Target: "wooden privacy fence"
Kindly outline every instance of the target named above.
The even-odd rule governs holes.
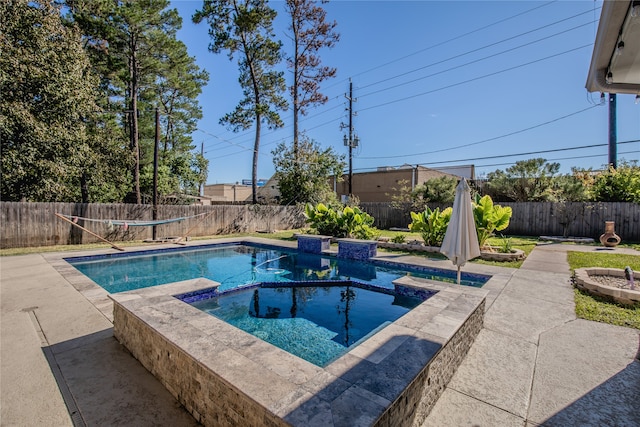
[[[55,213],[105,221],[101,222],[85,221],[79,218],[77,223],[91,231],[112,241],[139,240],[152,238],[152,226],[115,226],[108,224],[108,220],[140,220],[151,221],[153,213],[151,205],[119,204],[43,203],[11,202],[0,202],[0,217],[2,228],[0,239],[0,247],[3,248],[90,243],[98,241],[95,237],[56,217]],[[201,216],[157,226],[157,237],[182,237],[188,233],[191,237],[244,232],[268,231],[298,228],[304,226],[304,218],[300,209],[291,206],[253,205],[220,205],[212,206],[190,205],[163,205],[158,207],[158,219],[170,219],[205,214]]]
[[[2,231],[0,237],[0,248],[90,243],[98,240],[76,227],[57,218],[53,213],[104,220],[152,220],[152,205],[0,202],[0,216]],[[616,232],[625,241],[640,242],[640,205],[631,203],[561,203],[535,202],[517,203],[505,202],[499,204],[512,207],[513,213],[509,227],[502,232],[506,235],[539,236],[543,235],[589,237],[597,239],[604,231],[604,221],[615,221]],[[221,234],[289,229],[303,227],[305,223],[301,210],[290,206],[253,205],[177,206],[162,205],[158,209],[158,220],[192,216],[204,213],[209,215],[157,226],[157,237],[182,237],[189,231],[189,235],[194,237]],[[79,220],[78,224],[112,241],[139,240],[152,237],[152,227],[111,227],[106,223]],[[375,218],[375,226],[382,229],[397,227],[406,228],[411,221],[409,211],[403,212],[392,208],[386,203],[362,203],[361,208]],[[448,206],[434,206],[442,209]]]
[[[498,202],[503,206],[511,206],[513,213],[509,227],[501,233],[508,235],[539,236],[569,236],[598,238],[604,231],[604,221],[615,221],[615,232],[625,241],[640,242],[640,205],[632,203],[604,202],[594,203],[570,202],[563,203],[543,202]],[[361,203],[361,209],[373,216],[376,220],[374,224],[377,228],[388,229],[394,227],[406,228],[411,221],[408,209],[404,211],[392,208],[386,203]],[[449,205],[429,205],[433,209],[438,207],[442,210]]]

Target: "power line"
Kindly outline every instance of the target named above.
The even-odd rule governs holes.
[[[376,105],[361,109],[360,111],[364,111],[384,106],[433,93],[464,84],[472,82],[520,68],[569,53],[591,46],[593,44],[588,44],[582,46],[522,64],[487,74],[463,81],[455,83],[428,91]],[[593,105],[585,109],[553,120],[539,125],[499,137],[493,138],[495,139],[519,133],[557,121],[585,111],[599,105]],[[409,154],[405,155],[372,157],[361,157],[361,159],[373,159],[380,158],[384,159],[389,158],[407,157],[415,154]],[[490,141],[494,139],[491,139],[465,145],[446,149],[447,150],[464,147]],[[334,122],[333,120],[321,124],[305,130],[315,129]],[[429,154],[446,150],[445,149],[426,153],[419,153],[416,155]],[[229,141],[230,144],[240,146],[239,144],[234,144]],[[244,147],[244,150],[253,150]],[[264,145],[274,144],[272,143]]]
[[[479,160],[495,159],[513,157],[519,157],[540,154],[569,151],[608,146],[607,142],[600,144],[595,144],[573,147],[567,147],[556,149],[544,150],[529,152],[479,157],[432,162],[424,162],[417,164],[422,166],[431,165],[436,165],[450,163],[458,163]],[[635,140],[621,141],[616,144],[620,145],[640,142],[640,138]],[[369,170],[372,168],[359,168],[358,171]],[[620,154],[628,154],[638,152],[636,151],[631,151]],[[494,166],[492,165],[484,165],[480,166],[476,165],[476,167],[483,167]],[[572,158],[591,157],[589,156],[578,156]],[[400,167],[404,165],[394,165],[393,167]],[[602,156],[600,154],[592,157]],[[509,165],[514,163],[505,163]]]
[[[576,150],[607,146],[608,146],[607,142],[600,144],[596,144],[574,147],[569,147],[554,149],[535,151],[522,153],[510,154],[499,155],[480,157],[443,161],[424,163],[425,164],[435,164],[452,163],[465,162],[477,160],[482,160],[502,158],[511,157],[516,157],[532,155]],[[618,144],[626,144],[640,141],[640,140],[632,140],[630,141],[618,142]]]
[[[521,33],[475,49],[427,65],[410,71],[359,87],[360,90],[369,87],[422,70],[423,69],[436,65],[500,44],[537,31],[569,20],[591,12],[591,10],[579,13],[563,19],[541,26],[529,31]],[[364,97],[387,90],[394,88],[450,71],[487,59],[528,46],[541,41],[593,24],[597,20],[582,24],[560,32],[524,44],[504,51],[445,70],[416,79],[376,91],[363,94],[359,97]],[[326,111],[333,110],[341,105],[337,105]],[[324,112],[308,117],[311,118],[324,113]],[[331,99],[333,100],[339,98],[339,95]],[[380,67],[375,67],[370,70],[372,70]]]
[[[591,12],[591,10],[589,10],[549,24],[500,40],[463,53],[452,56],[446,59],[431,63],[421,67],[372,83],[358,88],[363,89],[397,78],[437,65],[474,53],[498,45],[552,26],[557,24]],[[548,39],[588,25],[590,25],[598,21],[595,20],[551,35],[520,46],[519,47],[527,46],[536,42]],[[508,52],[516,49],[511,49],[503,52]],[[493,55],[485,58],[490,58],[497,55]]]
[[[369,107],[360,109],[360,111],[364,111],[373,109],[404,101],[440,91],[476,81],[497,75],[520,68],[540,62],[582,49],[592,46],[593,42],[589,44],[583,45],[569,50],[531,61],[501,70],[494,72],[470,79],[448,85],[435,89],[408,96]]]
[[[485,49],[552,26],[569,20],[593,12],[589,10],[553,22],[519,34],[498,41],[451,57],[392,77],[359,87],[361,89],[373,86],[429,67]],[[441,45],[450,42],[500,23],[525,14],[537,9],[555,3],[552,1],[540,6],[535,7],[526,11],[498,21],[480,28],[420,50],[396,60],[388,62],[357,74],[355,76],[361,75],[384,66]],[[596,20],[574,27],[517,47],[483,58],[488,59],[504,53],[542,41],[597,22]],[[359,96],[363,97],[404,85],[448,71],[478,62],[483,59],[479,59],[438,73],[432,74],[427,76],[374,92],[366,93]],[[331,108],[330,110],[340,107],[338,105]],[[341,96],[334,96],[333,101]],[[311,118],[324,112],[308,117]],[[329,87],[335,87],[337,83]],[[597,7],[592,10],[597,10]]]
[[[369,160],[374,159],[382,159],[397,158],[418,156],[431,154],[458,149],[493,141],[511,136],[554,123],[555,122],[571,117],[599,106],[600,104],[596,105],[593,105],[581,110],[562,116],[525,128],[505,134],[475,142],[441,149],[427,152],[390,156],[382,156],[360,157],[360,159],[365,159]]]
[[[392,79],[438,64],[490,47],[557,24],[591,12],[591,10],[589,10],[545,25],[534,29],[484,46],[449,58],[390,78]],[[361,95],[363,97],[404,85],[439,74],[481,61],[531,44],[574,30],[583,26],[592,24],[590,22],[537,40],[493,55],[448,69],[440,72],[384,89]],[[405,58],[460,38],[474,33],[510,19],[523,15],[539,8],[554,3],[550,2],[544,5],[536,7],[480,28],[426,48],[420,50],[402,58]],[[332,107],[313,115],[302,118],[303,122],[314,117],[324,114],[340,107],[342,105],[336,105]],[[228,142],[248,135],[252,131],[248,131],[224,140]],[[267,136],[279,132],[283,129],[289,128],[293,125],[288,125],[283,128],[262,134],[262,136]],[[360,75],[396,61],[398,60],[394,60],[355,75]],[[311,130],[333,123],[333,121],[329,121],[304,130]],[[369,87],[390,79],[387,79],[364,86]],[[386,103],[364,109],[365,110],[379,107],[387,104]],[[331,97],[331,101],[340,98],[340,96]],[[440,90],[454,86],[452,85],[435,90]],[[477,77],[476,79],[488,77],[489,75]],[[462,84],[472,81],[460,82],[455,85]],[[388,103],[398,102],[402,100],[396,100]],[[529,65],[531,63],[520,65],[522,66]],[[509,70],[504,70],[496,73],[504,72]],[[246,150],[253,150],[251,149],[242,147]],[[550,57],[539,60],[549,59]]]
[[[559,0],[554,0],[499,20],[451,38],[434,44],[399,58],[387,62],[363,71],[352,76],[352,77],[356,77],[384,67],[391,64],[395,63],[410,57],[449,43],[484,30],[494,26],[524,15],[557,2]],[[328,89],[337,85],[346,82],[343,80],[326,88]]]
[[[331,111],[341,107],[340,104],[310,116],[303,116],[300,121],[302,122],[308,119],[316,117],[327,113]],[[271,130],[265,133],[261,133],[261,137],[268,136],[282,131],[294,127],[290,124],[277,129]],[[224,140],[228,142],[243,137],[252,133],[252,129],[245,132],[239,133],[234,136]],[[312,128],[304,129],[307,130],[311,130],[329,123],[333,123],[335,120],[319,125]],[[329,101],[339,98],[339,96],[335,96]],[[268,143],[264,145],[269,145],[273,143]],[[248,141],[242,141],[245,142],[250,142]]]
[[[223,138],[219,136],[204,130],[200,128],[195,129],[213,138],[217,139],[222,143],[226,143],[230,145],[239,147],[244,149],[245,150],[249,150],[253,151],[253,149],[249,149],[239,144]],[[205,154],[210,152],[211,150],[211,146],[210,149],[204,152]]]
[[[589,158],[602,157],[606,157],[608,153],[602,153],[604,154],[591,155],[579,156],[567,157],[551,159],[546,159],[546,161],[550,161],[569,160]],[[509,162],[507,163],[502,163],[483,165],[475,165],[476,168],[492,167],[501,166],[512,165],[517,162]],[[624,152],[617,153],[620,154],[633,154],[640,153],[640,151],[628,151]]]
[[[593,22],[589,22],[545,37],[511,48],[468,62],[446,69],[411,80],[391,86],[361,95],[361,97],[364,97],[409,84],[422,80],[451,71],[489,59],[520,49],[551,38],[591,24]],[[444,60],[426,66],[413,71],[415,71],[448,61],[449,60]],[[463,54],[452,58],[455,58],[464,55]],[[399,76],[408,74],[407,72]],[[376,84],[384,81],[385,80],[375,83]],[[372,86],[371,84],[364,87]]]
[[[241,154],[247,151],[253,152],[254,150],[253,148],[245,147],[238,143],[234,143],[225,139],[224,141],[233,146],[241,148],[243,150],[231,153],[224,155],[215,157],[218,158],[222,158],[232,156],[237,154]],[[331,120],[309,128],[305,129],[306,131],[315,129],[330,124],[334,124],[342,118],[340,117]],[[272,141],[261,144],[262,148],[275,144],[279,142],[279,140]],[[207,150],[205,154],[210,152],[214,150]],[[264,155],[263,151],[258,153],[261,155]]]
[[[553,55],[523,64],[503,70],[471,79],[419,94],[404,98],[391,101],[379,105],[368,107],[360,111],[376,108],[420,96],[424,95],[481,79],[498,74],[513,70],[528,65],[568,53],[592,45],[588,44],[568,51]],[[392,61],[386,63],[364,71],[355,75],[358,76],[411,56],[429,49],[474,33],[481,30],[514,17],[523,15],[525,13],[553,3],[555,2],[550,2],[548,3],[534,8],[492,24],[487,25],[481,28],[453,38],[447,41],[428,47],[399,59]],[[241,145],[242,141],[239,143],[230,142],[243,137],[252,132],[250,131],[244,133],[235,135],[233,138],[224,139],[211,134],[221,141],[215,145],[226,144],[243,149],[241,151],[216,157],[221,158],[243,153],[246,151],[252,152],[254,148],[248,148]],[[528,128],[505,135],[474,143],[466,144],[452,149],[459,148],[482,143],[503,137],[509,136],[552,123],[556,121],[587,110],[586,109],[575,113],[565,116]],[[340,107],[342,105],[334,105],[315,114],[306,117],[302,120],[307,120],[334,110]],[[334,124],[339,118],[321,123],[305,130],[316,129],[329,124]],[[262,136],[267,136],[281,131],[282,129],[264,133]],[[361,159],[388,158],[390,156],[385,156],[383,157],[361,157]],[[262,145],[263,147],[277,143],[279,141],[272,141]],[[329,103],[325,104],[326,107],[329,107],[334,100],[338,98],[337,96],[331,99]],[[411,156],[409,155],[402,155],[393,157],[400,157]],[[364,87],[372,86],[375,84],[370,84]],[[209,153],[214,150],[211,149],[206,152]],[[370,93],[361,96],[366,96],[374,93]],[[500,41],[492,44],[493,45],[500,43]],[[457,57],[464,55],[464,53],[456,56]],[[439,150],[433,152],[446,151],[444,150]],[[480,48],[470,52],[473,52],[483,48]],[[591,24],[590,23],[581,25],[582,26]],[[260,154],[264,155],[266,154],[261,152]],[[431,153],[422,153],[426,155]],[[548,24],[547,26],[554,25],[552,24]],[[571,31],[570,29],[563,32]],[[516,36],[509,38],[512,39],[516,37]],[[545,38],[553,37],[552,35]],[[527,43],[532,45],[533,42]],[[578,16],[583,14],[573,15]],[[285,129],[290,126],[291,125],[285,127]],[[564,20],[570,19],[569,17]],[[389,88],[382,90],[388,90]],[[402,74],[406,75],[407,73]]]

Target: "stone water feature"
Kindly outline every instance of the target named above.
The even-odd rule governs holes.
[[[640,272],[633,272],[629,267],[629,272],[625,275],[625,270],[621,269],[607,268],[582,268],[575,270],[575,283],[578,288],[586,291],[594,295],[605,297],[626,305],[640,305],[640,290],[638,286],[632,286],[634,282],[640,280]]]

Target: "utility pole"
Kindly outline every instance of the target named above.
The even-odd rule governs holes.
[[[158,206],[158,162],[159,140],[160,131],[159,116],[159,111],[157,107],[155,109],[155,131],[154,146],[153,169],[153,203],[152,218],[155,222],[157,220]],[[157,238],[157,226],[153,224],[152,229],[152,238],[154,242]]]
[[[200,196],[204,196],[204,182],[201,181],[200,184],[199,192]],[[204,142],[201,142],[201,155],[204,159]]]
[[[616,100],[616,93],[609,93],[609,130],[608,153],[608,162],[610,167],[617,168],[617,135]]]
[[[353,194],[353,153],[352,155],[353,148],[357,147],[359,143],[359,137],[354,136],[353,121],[354,112],[353,111],[353,101],[354,103],[352,82],[349,78],[349,96],[344,96],[349,102],[349,110],[348,135],[344,135],[344,145],[349,147],[349,181],[348,188],[349,198],[351,198]],[[343,123],[341,126],[342,130],[346,127]]]

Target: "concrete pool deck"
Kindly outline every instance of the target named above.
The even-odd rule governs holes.
[[[639,331],[575,318],[566,250],[599,251],[603,248],[554,244],[537,247],[519,270],[470,264],[462,270],[500,276],[489,287],[484,326],[467,356],[422,426],[478,425],[482,426],[591,425],[639,425],[640,363],[637,359]],[[186,425],[198,424],[173,398],[113,337],[113,326],[109,318],[88,299],[51,265],[52,253],[0,258],[0,345],[1,425]],[[453,269],[450,262],[407,256],[402,261],[449,269]],[[636,251],[616,248],[610,252],[640,254]],[[380,253],[384,257],[395,258],[399,256]]]

